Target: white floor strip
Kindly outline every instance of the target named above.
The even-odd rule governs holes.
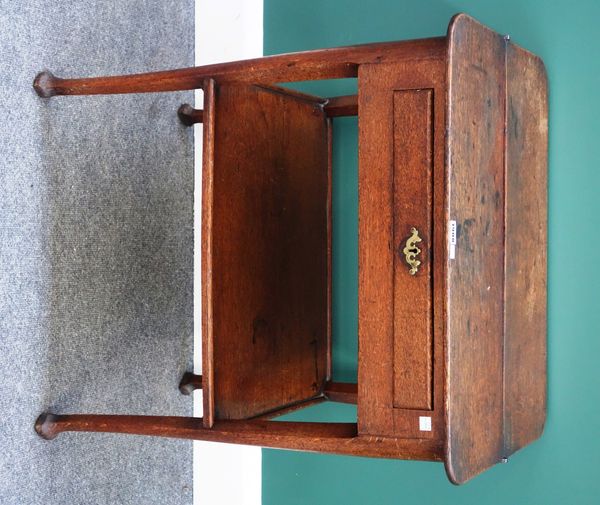
[[[195,64],[200,65],[263,56],[263,0],[195,0]],[[193,487],[194,505],[261,505],[261,448],[203,442],[194,442],[193,457]],[[194,258],[194,316],[195,324],[194,347],[194,370],[201,374],[201,306],[200,261],[201,239],[200,233],[201,193],[202,125],[195,125],[195,150],[194,225],[195,229]],[[200,390],[194,393],[194,416],[202,416],[202,399]],[[196,91],[196,107],[202,108],[202,91]]]

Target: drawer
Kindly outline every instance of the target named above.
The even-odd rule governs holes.
[[[437,438],[442,428],[442,377],[435,366],[443,362],[441,354],[436,361],[436,338],[434,314],[434,199],[436,171],[443,184],[444,103],[443,64],[435,60],[361,66],[359,73],[359,357],[358,398],[359,432],[374,435]]]

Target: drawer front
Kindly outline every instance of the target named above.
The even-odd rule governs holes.
[[[393,247],[393,408],[432,410],[432,349],[431,270],[432,142],[433,89],[393,90]]]
[[[434,209],[436,172],[441,178],[443,195],[443,152],[444,110],[443,61],[432,60],[361,66],[359,70],[359,362],[358,399],[359,431],[364,434],[418,438],[440,438],[442,434],[442,371],[443,361],[441,339],[436,339],[436,321],[434,308],[436,271],[433,259],[435,250]]]

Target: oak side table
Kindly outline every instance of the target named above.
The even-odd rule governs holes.
[[[185,124],[203,122],[202,211],[202,323],[203,375],[183,377],[182,392],[202,387],[204,418],[44,413],[36,423],[36,431],[48,440],[65,431],[117,432],[259,445],[268,447],[389,458],[443,461],[450,481],[461,484],[541,436],[546,407],[547,88],[543,61],[462,13],[451,20],[446,37],[335,48],[183,69],[126,76],[64,79],[42,71],[33,84],[40,97],[204,89],[204,110],[182,105],[178,114]],[[331,355],[331,152],[333,117],[359,115],[359,344],[357,385],[332,382]],[[357,404],[357,423],[274,422],[270,418],[326,399]],[[358,78],[358,95],[322,98],[282,88],[278,83],[334,78]]]

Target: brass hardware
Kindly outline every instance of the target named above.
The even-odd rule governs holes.
[[[421,265],[421,262],[415,258],[422,252],[420,248],[415,245],[423,240],[419,237],[419,231],[414,227],[411,227],[411,236],[407,239],[406,244],[403,250],[407,264],[411,267],[409,270],[409,275],[414,275],[417,273],[419,265]]]

